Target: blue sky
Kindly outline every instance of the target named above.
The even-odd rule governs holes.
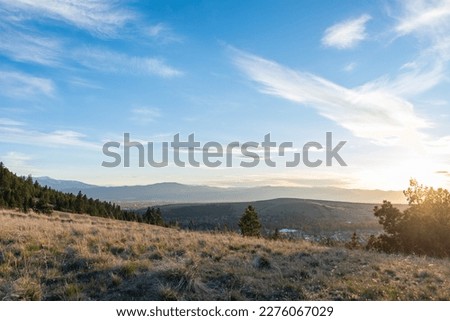
[[[428,185],[449,187],[450,174],[449,91],[450,29],[450,1],[229,1],[174,1],[0,0],[0,159],[11,169],[21,175],[46,176],[62,179],[74,179],[100,185],[129,185],[173,181],[182,183],[228,186],[283,185],[296,186],[329,186],[372,189],[404,189],[411,176]],[[103,143],[110,141],[122,142],[125,131],[137,142],[156,142],[155,150],[178,133],[185,139],[193,132],[198,142],[216,141],[224,145],[233,142],[261,141],[268,132],[276,143],[288,141],[294,145],[287,158],[309,141],[317,141],[324,145],[326,132],[332,132],[335,141],[348,141],[340,153],[349,166],[307,168],[301,164],[293,169],[284,166],[285,159],[273,156],[279,165],[272,169],[262,162],[255,169],[238,167],[241,156],[235,155],[233,168],[176,167],[171,160],[166,168],[138,167],[136,153],[129,167],[103,168],[102,161],[110,161],[102,152]],[[315,152],[312,157],[324,158],[323,152]]]

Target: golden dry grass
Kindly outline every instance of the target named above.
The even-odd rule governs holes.
[[[56,212],[49,216],[0,210],[0,300],[450,300],[450,259],[441,260],[421,257],[392,255],[325,247],[302,241],[274,241],[262,239],[244,238],[235,234],[214,234],[182,231],[143,224]]]

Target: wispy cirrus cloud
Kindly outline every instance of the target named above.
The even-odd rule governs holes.
[[[86,88],[91,89],[102,89],[104,88],[95,83],[85,79],[78,77],[72,77],[67,80],[67,81],[70,85],[78,87]]]
[[[449,159],[447,158],[450,157],[450,136],[444,136],[437,139],[428,140],[427,145],[427,152],[431,154],[445,156],[445,159]]]
[[[0,34],[2,38],[0,45],[0,53],[5,56],[13,60],[21,62],[29,62],[42,65],[51,66],[55,66],[59,64],[61,59],[60,60],[61,47],[59,41],[53,39],[41,37],[34,35],[33,36],[24,34],[16,31],[8,30],[9,31],[0,30]]]
[[[104,72],[117,73],[132,73],[140,75],[155,75],[166,78],[181,76],[183,73],[179,70],[166,64],[162,59],[150,57],[141,57],[131,56],[111,51],[103,50],[95,48],[85,48],[87,49],[78,50],[74,55],[78,63],[88,68]]]
[[[414,67],[401,71],[394,77],[382,77],[371,82],[373,84],[377,86],[381,86],[393,93],[405,97],[409,97],[416,96],[427,91],[444,81],[446,77],[445,72],[445,65],[442,61],[436,60],[431,60],[428,58],[418,58]]]
[[[21,126],[26,125],[22,122],[18,121],[7,118],[0,118],[0,126]]]
[[[235,49],[231,49],[233,53],[233,61],[251,80],[257,83],[261,92],[306,105],[316,109],[321,115],[334,121],[341,126],[351,131],[355,136],[368,139],[379,144],[391,144],[401,141],[418,139],[420,135],[420,129],[429,126],[428,122],[416,114],[412,104],[400,96],[396,95],[394,90],[381,81],[370,82],[356,88],[346,88],[313,74],[290,69],[272,61]]]
[[[68,130],[57,130],[45,132],[31,128],[26,124],[9,119],[0,122],[0,142],[23,145],[38,146],[49,148],[66,147],[75,147],[84,149],[97,150],[101,147],[98,144],[91,142],[86,139],[87,136],[79,132]]]
[[[182,37],[178,36],[180,35],[175,34],[171,27],[165,23],[158,23],[156,24],[146,28],[144,28],[144,33],[159,42],[165,44],[167,43],[180,42],[182,41]]]
[[[366,24],[371,18],[371,16],[364,14],[358,18],[344,21],[336,24],[326,29],[323,36],[322,40],[322,44],[328,47],[333,47],[339,49],[347,49],[355,47],[358,43],[366,39],[367,35],[365,30],[366,28]]]
[[[419,59],[422,64],[424,60],[430,63],[439,64],[446,64],[450,59],[450,0],[425,1],[423,0],[409,0],[411,1],[401,0],[400,11],[397,18],[398,22],[394,29],[398,36],[414,35],[421,39],[422,47]],[[416,60],[411,64],[416,65]]]
[[[54,144],[60,146],[72,146],[93,149],[95,150],[99,148],[99,145],[85,140],[87,136],[79,132],[74,131],[70,130],[57,130],[47,133],[38,133],[41,137],[40,141],[48,144]]]
[[[161,113],[159,109],[155,108],[143,107],[139,107],[141,108],[135,108],[131,110],[131,120],[137,123],[141,123],[146,124],[154,121],[158,118],[161,117]]]
[[[408,95],[416,95],[424,92],[438,85],[448,82],[448,77],[450,57],[450,0],[436,0],[432,1],[420,0],[400,0],[397,13],[395,17],[397,22],[394,28],[394,31],[397,37],[413,36],[419,39],[418,53],[415,59],[404,64],[401,69],[403,73],[395,81],[391,83],[391,87],[396,91]],[[446,139],[444,137],[437,140]]]
[[[5,154],[1,155],[0,156],[2,160],[6,165],[8,168],[15,172],[24,173],[29,173],[29,174],[36,171],[35,167],[29,164],[32,160],[32,157],[29,155],[14,151],[10,151]]]
[[[16,19],[24,20],[31,19],[39,19],[44,20],[49,18],[54,20],[61,21],[85,30],[96,35],[106,37],[114,36],[117,32],[117,30],[125,25],[131,20],[135,18],[134,14],[120,6],[121,1],[111,0],[98,0],[94,1],[84,0],[41,0],[37,1],[33,0],[16,0],[12,1],[6,0],[0,0],[0,5],[10,10],[20,11],[20,16],[15,16]]]
[[[347,72],[351,72],[355,70],[354,69],[357,67],[357,63],[353,62],[346,64],[343,69],[343,70]]]
[[[402,0],[400,3],[402,8],[402,12],[398,19],[398,23],[395,28],[395,29],[399,34],[404,35],[412,33],[427,34],[432,33],[437,35],[443,32],[447,32],[450,25],[450,1],[448,0],[427,1],[421,0]]]
[[[24,62],[28,62],[50,66],[55,66],[59,64],[62,49],[60,41],[56,39],[47,37],[43,37],[35,33],[36,34],[31,35],[17,27],[13,27],[4,23],[0,23],[0,32],[2,35],[2,39],[0,42],[0,53],[15,61]]]
[[[32,76],[28,74],[20,72],[14,71],[5,71],[0,70],[0,93],[6,96],[23,99],[31,99],[38,95],[52,96],[54,94],[55,88],[53,81],[49,79],[45,78]]]
[[[0,0],[0,14],[3,18],[0,22],[0,32],[3,36],[0,45],[0,54],[14,61],[29,63],[53,67],[66,67],[70,68],[75,64],[80,64],[90,69],[104,72],[119,73],[130,73],[144,75],[154,75],[166,78],[181,76],[182,72],[166,63],[164,59],[158,57],[144,56],[133,56],[116,52],[103,48],[90,48],[78,50],[73,50],[74,46],[80,46],[72,43],[74,38],[49,31],[44,37],[41,28],[36,27],[36,22],[48,26],[58,25],[62,22],[76,28],[85,30],[98,37],[119,37],[126,41],[133,41],[137,38],[130,37],[129,30],[137,33],[145,39],[153,39],[160,43],[164,43],[180,41],[180,37],[175,34],[167,24],[161,23],[148,27],[142,27],[143,22],[141,17],[126,8],[122,1],[112,0],[99,0],[95,1],[81,0],[44,0],[40,1],[24,0],[11,1]]]

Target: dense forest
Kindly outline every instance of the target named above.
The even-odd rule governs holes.
[[[54,210],[80,214],[85,213],[94,216],[104,217],[129,221],[145,221],[142,216],[133,212],[123,210],[117,205],[113,203],[90,198],[80,192],[76,195],[69,193],[69,194],[54,190],[46,186],[41,186],[38,182],[34,182],[31,176],[25,177],[20,177],[10,171],[0,161],[0,208],[18,209],[26,213],[32,209],[36,212],[49,214]]]

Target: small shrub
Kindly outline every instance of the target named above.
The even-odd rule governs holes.
[[[29,277],[22,277],[15,281],[13,288],[12,298],[20,300],[33,301],[37,301],[41,300],[43,295],[41,285],[36,281]]]
[[[163,256],[159,251],[157,252],[152,253],[149,257],[150,260],[158,261],[163,259]]]
[[[111,281],[114,287],[115,286],[120,286],[118,285],[122,284],[123,280],[120,276],[114,273],[111,273]]]
[[[179,294],[176,290],[172,288],[168,285],[164,285],[159,288],[159,294],[162,301],[178,301],[179,299]]]
[[[265,256],[256,256],[253,261],[252,263],[255,268],[260,269],[269,269],[273,266],[272,265],[269,259]]]
[[[120,274],[125,277],[130,277],[136,274],[138,270],[138,265],[136,262],[130,261],[132,262],[128,262],[123,265],[120,270]]]
[[[348,241],[345,245],[345,247],[352,250],[357,249],[361,247],[361,244],[360,244],[358,235],[354,232],[349,243]]]
[[[164,271],[163,276],[177,291],[181,291],[193,293],[197,293],[206,292],[206,288],[200,279],[198,267],[195,263],[191,262],[186,262],[185,266],[177,267]]]
[[[74,301],[78,301],[82,299],[81,292],[82,294],[82,291],[79,285],[75,283],[69,283],[71,284],[66,284],[64,290],[64,298],[65,300]]]
[[[433,274],[425,270],[419,270],[419,271],[414,273],[414,277],[420,279],[424,279],[429,278],[433,276]]]
[[[374,301],[375,300],[379,300],[383,298],[383,291],[380,289],[376,287],[371,287],[364,289],[361,295],[361,299],[366,300]]]

